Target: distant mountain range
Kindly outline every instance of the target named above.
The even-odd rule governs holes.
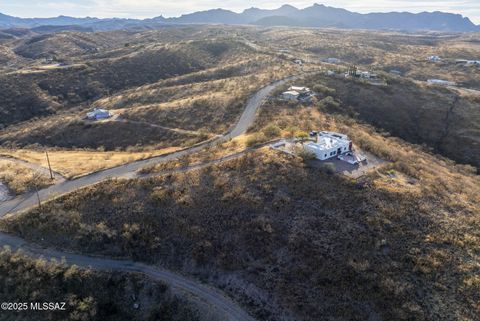
[[[329,7],[318,4],[302,9],[301,10],[289,5],[285,5],[277,9],[271,10],[252,8],[245,10],[241,13],[237,13],[222,9],[215,9],[187,14],[173,18],[165,18],[161,16],[151,19],[122,19],[78,18],[63,16],[52,18],[19,18],[0,14],[0,28],[35,28],[41,26],[80,26],[88,30],[107,30],[137,27],[154,27],[159,25],[180,24],[246,24],[268,26],[330,27],[350,29],[374,29],[412,31],[426,30],[456,32],[469,32],[480,31],[480,26],[475,25],[470,19],[461,15],[441,12],[425,12],[416,14],[405,12],[375,13],[363,14],[348,11],[344,9]]]

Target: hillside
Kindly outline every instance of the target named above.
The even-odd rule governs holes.
[[[331,96],[339,102],[338,106],[327,108],[330,112],[355,115],[360,119],[385,130],[396,136],[417,144],[425,144],[429,146],[436,152],[459,162],[471,164],[480,168],[480,147],[478,139],[480,135],[480,97],[463,95],[455,91],[442,88],[431,88],[407,80],[397,79],[389,79],[388,87],[374,86],[358,81],[348,81],[347,80],[322,76],[306,82],[313,87],[319,83],[331,88]]]
[[[168,286],[159,282],[153,282],[140,275],[121,273],[97,272],[76,267],[68,267],[59,262],[49,262],[39,259],[32,259],[21,253],[14,253],[4,249],[0,253],[0,300],[7,302],[65,302],[65,311],[45,311],[32,313],[31,311],[2,311],[0,320],[36,320],[61,321],[88,320],[94,321],[147,320],[157,319],[161,316],[162,320],[170,321],[179,320],[202,320],[198,316],[195,307],[185,300],[172,294]],[[134,309],[134,304],[138,304],[138,309]]]
[[[370,128],[304,108],[299,111],[284,109],[276,119],[269,116],[274,110],[268,108],[256,124],[262,128],[273,121],[288,130],[288,125],[303,128],[304,124],[347,132],[361,147],[392,162],[359,180],[351,180],[307,166],[302,160],[271,151],[261,151],[221,164],[198,170],[146,179],[108,181],[47,203],[41,208],[1,221],[3,229],[41,243],[84,252],[117,256],[126,256],[170,267],[196,276],[227,291],[263,320],[276,320],[282,316],[290,316],[297,320],[312,320],[311,315],[321,315],[333,320],[394,319],[437,320],[474,319],[479,312],[476,303],[480,284],[474,277],[478,261],[474,254],[478,248],[478,232],[470,227],[479,224],[477,202],[480,194],[478,178],[468,170],[399,140],[378,135]]]
[[[55,113],[59,109],[68,108],[100,98],[114,92],[140,86],[149,83],[154,83],[160,80],[207,69],[239,56],[248,52],[248,48],[239,43],[220,40],[216,41],[181,43],[169,45],[138,45],[137,50],[127,49],[123,54],[113,51],[115,57],[90,60],[86,58],[80,63],[47,69],[35,70],[22,70],[4,74],[0,76],[0,111],[2,115],[0,125],[5,126],[27,120],[37,116],[43,116]],[[67,34],[70,40],[75,39],[77,35]],[[76,49],[72,49],[70,54],[75,55]]]

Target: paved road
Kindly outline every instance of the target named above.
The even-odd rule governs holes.
[[[249,99],[244,111],[236,125],[228,132],[224,135],[186,149],[168,154],[134,162],[94,173],[82,177],[77,179],[64,181],[39,191],[40,200],[45,201],[53,197],[57,197],[100,182],[110,178],[133,178],[137,176],[137,171],[142,168],[151,165],[176,159],[191,154],[195,153],[207,147],[214,146],[245,133],[249,127],[253,124],[258,109],[262,104],[264,100],[274,89],[294,78],[290,77],[271,84],[261,89]],[[18,197],[14,199],[0,204],[0,218],[8,214],[31,208],[37,204],[37,197],[33,194],[26,194]]]
[[[237,304],[220,291],[185,277],[163,269],[127,260],[116,260],[69,253],[51,249],[42,248],[29,243],[23,239],[0,232],[0,245],[8,245],[14,250],[22,250],[35,257],[41,257],[61,259],[65,258],[68,264],[75,264],[82,267],[90,267],[95,269],[116,270],[142,273],[154,279],[162,281],[170,285],[174,289],[180,290],[194,296],[192,298],[212,307],[222,319],[232,321],[254,321],[254,319]],[[134,162],[88,175],[74,180],[61,182],[39,192],[41,200],[45,201],[51,197],[66,194],[81,188],[98,183],[106,179],[116,177],[125,177],[129,178],[138,177],[137,171],[143,167],[174,159],[197,152],[207,147],[216,145],[245,133],[253,123],[258,109],[262,104],[265,98],[275,89],[294,78],[290,77],[274,83],[263,88],[250,98],[238,122],[229,132],[222,136],[186,149],[169,154]],[[18,198],[0,204],[0,217],[27,209],[36,205],[37,199],[35,195],[25,195]],[[250,150],[248,150],[184,169],[175,170],[178,172],[222,162],[243,155]]]

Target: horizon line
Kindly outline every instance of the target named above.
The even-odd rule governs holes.
[[[470,20],[476,25],[480,26],[480,18],[478,22],[476,22],[471,18],[461,13],[438,10],[434,10],[430,11],[426,10],[416,12],[403,10],[378,11],[360,12],[341,7],[337,7],[316,3],[302,8],[294,6],[295,5],[285,4],[281,5],[273,9],[266,9],[252,6],[238,11],[230,9],[225,9],[220,7],[183,13],[174,15],[155,14],[151,16],[138,16],[132,17],[110,16],[104,16],[84,15],[78,16],[66,14],[60,14],[56,16],[25,16],[6,13],[0,9],[0,13],[11,17],[23,19],[52,19],[62,17],[74,18],[79,19],[85,18],[106,20],[106,19],[139,20],[147,20],[162,17],[166,19],[172,19],[179,18],[183,16],[201,12],[206,12],[214,10],[222,10],[231,12],[237,14],[241,14],[247,10],[251,9],[268,10],[275,10],[287,6],[292,7],[298,10],[303,10],[307,8],[310,8],[316,5],[331,8],[346,10],[350,12],[364,15],[369,14],[377,14],[400,13],[414,14],[415,15],[426,13],[443,13],[459,15]]]

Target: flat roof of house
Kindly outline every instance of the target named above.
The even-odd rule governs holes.
[[[334,148],[338,148],[344,145],[345,144],[349,144],[350,142],[347,138],[347,136],[341,134],[335,135],[331,135],[334,134],[338,134],[336,133],[330,133],[325,132],[319,134],[317,142],[312,142],[305,144],[312,148],[318,150],[322,151],[325,150],[330,150]]]
[[[307,87],[303,86],[291,86],[290,88],[289,86],[289,91],[308,91],[311,90]]]
[[[290,91],[283,92],[283,94],[298,95],[300,95],[300,93],[294,90],[288,90]]]

